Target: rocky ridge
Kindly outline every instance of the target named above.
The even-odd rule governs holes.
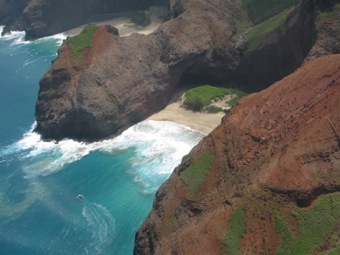
[[[237,106],[227,113],[219,127],[201,141],[174,171],[169,180],[165,182],[157,192],[152,211],[137,234],[134,254],[307,254],[312,254],[322,250],[325,254],[338,248],[337,237],[340,220],[340,132],[339,98],[340,92],[340,55],[333,55],[311,61],[291,75],[278,82],[262,92],[251,95],[241,100]],[[320,236],[308,236],[310,232],[321,233]],[[308,245],[308,239],[314,240]]]

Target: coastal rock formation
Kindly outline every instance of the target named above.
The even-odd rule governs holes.
[[[165,107],[182,77],[194,77],[204,82],[219,83],[225,85],[235,83],[240,86],[247,86],[254,90],[265,87],[291,72],[302,63],[312,45],[314,36],[314,19],[316,4],[312,1],[304,1],[292,9],[283,25],[263,39],[262,43],[252,49],[237,46],[239,42],[239,36],[242,31],[237,20],[244,11],[243,1],[201,0],[189,0],[185,1],[171,0],[169,7],[170,20],[161,25],[155,33],[145,36],[135,34],[129,37],[122,38],[101,27],[92,37],[91,45],[79,53],[81,57],[71,54],[72,49],[64,44],[51,68],[41,80],[36,110],[37,130],[45,138],[58,140],[67,137],[82,140],[95,140],[117,134],[131,125],[146,118],[151,114]]]
[[[227,113],[222,122],[213,132],[201,141],[174,171],[170,178],[157,191],[152,211],[136,235],[134,254],[267,254],[313,254],[322,252],[327,254],[338,249],[340,213],[340,100],[340,55],[332,55],[311,61],[292,74],[259,93],[253,94],[241,100],[237,106]]]
[[[240,60],[238,52],[234,47],[232,19],[233,10],[240,8],[240,1],[204,0],[200,1],[186,1],[185,6],[185,11],[175,18],[165,23],[155,32],[147,36],[136,34],[126,37],[120,37],[112,32],[113,27],[101,27],[97,28],[90,40],[91,47],[85,47],[75,54],[74,49],[66,41],[60,50],[57,58],[50,69],[40,81],[40,90],[36,108],[37,130],[45,138],[58,140],[67,137],[82,140],[94,140],[113,135],[142,120],[165,107],[182,76],[186,73],[198,73],[213,76],[217,79],[228,79],[236,68]]]
[[[22,25],[22,20],[23,16],[22,14],[25,7],[27,6],[28,0],[18,0],[14,1],[6,0],[0,0],[0,25],[8,25],[4,30],[3,32],[5,33],[12,30],[24,30],[23,26]]]

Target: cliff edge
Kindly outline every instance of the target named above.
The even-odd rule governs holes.
[[[264,91],[249,96],[241,100],[237,106],[227,113],[222,122],[213,132],[202,140],[182,162],[157,192],[152,211],[136,235],[134,254],[301,254],[328,254],[339,251],[340,203],[340,120],[339,110],[340,80],[340,55],[332,55],[311,61],[291,75],[276,83]]]

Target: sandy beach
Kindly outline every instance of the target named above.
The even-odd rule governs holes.
[[[154,6],[147,11],[150,16],[151,23],[149,26],[143,27],[138,26],[130,22],[129,15],[126,13],[116,17],[116,18],[98,22],[90,22],[99,26],[102,25],[109,25],[113,26],[117,28],[121,37],[128,36],[134,33],[147,34],[151,33],[157,29],[163,22],[162,17],[164,13],[164,7],[160,7]],[[64,35],[69,36],[74,36],[80,33],[86,25],[87,24],[74,28],[63,33]]]
[[[222,112],[214,114],[195,112],[187,110],[180,106],[180,103],[176,102],[170,104],[163,110],[149,117],[150,120],[165,121],[171,121],[187,126],[200,132],[204,134],[208,134],[220,124],[222,117],[226,114]]]

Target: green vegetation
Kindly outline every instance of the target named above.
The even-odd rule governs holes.
[[[210,105],[206,107],[206,112],[214,114],[214,113],[218,113],[224,110],[220,107],[214,105]]]
[[[339,228],[340,218],[340,193],[335,193],[333,194],[325,195],[320,198],[309,208],[298,209],[292,212],[292,215],[298,220],[299,234],[295,235],[290,231],[289,224],[276,212],[273,213],[276,231],[281,234],[281,243],[277,251],[277,254],[296,254],[303,255],[314,254],[317,248],[321,246],[324,242],[324,238],[328,236],[328,246],[334,249],[330,251],[334,254],[337,250],[336,244],[338,237],[336,227]]]
[[[199,157],[198,159],[193,158],[192,161],[191,165],[184,171],[180,174],[180,177],[183,182],[187,185],[191,194],[191,195],[195,195],[200,187],[202,186],[205,180],[205,179],[208,175],[213,162],[213,156],[212,154],[207,152],[203,152]]]
[[[288,223],[283,220],[277,212],[278,211],[274,211],[273,213],[274,219],[274,227],[277,232],[280,233],[290,232],[290,228]]]
[[[260,42],[264,40],[269,34],[282,25],[283,25],[289,13],[289,12],[288,8],[280,13],[269,19],[251,28],[246,35],[246,38],[249,44],[248,49],[250,50],[254,49],[258,46]]]
[[[226,103],[232,106],[236,104],[237,100],[246,95],[246,93],[236,89],[225,88],[221,87],[214,87],[210,85],[202,85],[204,86],[197,87],[189,90],[185,93],[184,98],[183,105],[189,109],[195,111],[201,111],[201,112],[205,111],[216,112],[222,109],[218,107],[207,107],[215,100],[221,100],[227,95],[235,95],[234,99]]]
[[[333,16],[334,12],[334,10],[339,9],[340,9],[340,3],[333,5],[333,8],[325,8],[320,14],[320,18],[321,24],[325,22],[330,18]]]
[[[248,15],[254,24],[258,24],[274,16],[293,5],[295,4],[300,0],[243,0],[243,5],[247,10]]]
[[[145,27],[150,25],[151,23],[150,15],[147,15],[145,11],[140,10],[132,13],[129,18],[131,22],[139,26]]]
[[[242,239],[246,229],[246,219],[245,215],[243,211],[243,208],[239,207],[233,213],[230,218],[229,223],[229,228],[228,232],[224,235],[221,241],[223,246],[222,248],[223,252],[229,252],[233,255],[236,255],[241,254],[240,248],[241,242]]]
[[[233,107],[234,106],[235,106],[238,101],[243,97],[247,95],[248,94],[240,90],[235,90],[237,89],[233,90],[232,94],[236,95],[235,96],[227,102],[229,106]]]
[[[83,49],[91,47],[91,44],[94,33],[96,29],[96,25],[94,24],[88,24],[82,31],[79,35],[72,37],[68,37],[66,40],[66,45],[71,47],[72,51],[72,53],[75,59],[78,60],[82,58],[81,52]]]

